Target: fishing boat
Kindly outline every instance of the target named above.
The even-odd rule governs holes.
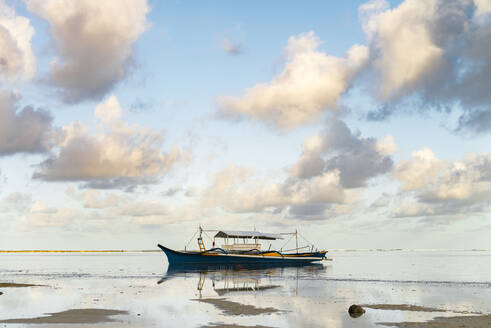
[[[327,251],[323,250],[315,250],[312,244],[302,247],[298,247],[298,232],[273,234],[274,233],[263,233],[256,231],[236,231],[214,230],[205,230],[200,227],[198,228],[199,235],[197,239],[199,251],[188,251],[187,246],[181,251],[174,250],[158,244],[158,247],[166,254],[170,267],[182,266],[193,267],[213,266],[234,267],[238,267],[249,266],[253,267],[268,266],[300,266],[326,260]],[[269,250],[261,250],[261,246],[260,242],[267,240],[271,241],[281,239],[290,234],[290,238],[287,243],[295,236],[296,248],[284,251],[282,247],[280,250],[271,250],[271,244]],[[212,241],[212,248],[206,249],[203,239],[203,234],[209,236],[206,232],[216,232]],[[215,247],[215,239],[224,239],[224,243],[219,247]],[[194,239],[196,233],[190,241]]]

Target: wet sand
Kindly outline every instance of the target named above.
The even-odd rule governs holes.
[[[365,308],[367,308],[381,310],[394,310],[405,311],[426,312],[448,312],[447,310],[429,307],[420,306],[416,305],[402,304],[367,304],[363,305],[359,305]]]
[[[274,327],[257,325],[253,326],[248,326],[232,324],[216,323],[209,323],[208,325],[200,327],[203,328],[272,328]]]
[[[34,324],[90,324],[117,321],[110,316],[128,314],[128,312],[124,311],[104,309],[74,309],[55,313],[47,313],[47,316],[31,318],[27,318],[11,319],[0,321],[0,323]]]
[[[425,312],[448,312],[458,314],[470,314],[479,315],[484,314],[480,312],[449,310],[430,307],[421,306],[408,304],[366,304],[360,306],[367,308],[381,310],[395,310],[402,311]]]
[[[0,283],[0,288],[16,288],[29,287],[42,286],[44,285],[28,284],[10,283]]]
[[[407,328],[473,328],[487,328],[491,327],[491,315],[482,315],[480,316],[466,316],[444,317],[437,317],[430,320],[426,322],[400,322],[388,323],[380,322],[376,324],[381,325],[392,327]]]
[[[222,311],[226,315],[234,316],[241,315],[245,315],[250,316],[252,315],[269,314],[281,311],[272,307],[264,308],[259,308],[252,305],[241,304],[237,302],[229,301],[223,298],[217,299],[208,298],[206,299],[197,299],[193,300],[196,301],[211,304]]]

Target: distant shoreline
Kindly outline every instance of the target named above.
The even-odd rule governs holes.
[[[136,252],[160,252],[160,250],[0,250],[0,253],[115,253]]]
[[[402,249],[397,248],[393,249],[331,249],[330,252],[490,252],[491,249]],[[146,252],[161,252],[157,249],[152,249],[150,250],[0,250],[0,254],[3,253],[115,253]]]

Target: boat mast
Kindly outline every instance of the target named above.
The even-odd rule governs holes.
[[[296,251],[298,255],[298,232],[296,228],[295,232],[296,242]]]
[[[202,234],[203,230],[200,224],[199,226],[199,236],[197,242],[198,240],[198,244],[200,251],[200,252],[204,252],[206,249],[202,238]]]

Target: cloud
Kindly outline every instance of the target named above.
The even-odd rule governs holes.
[[[393,165],[391,156],[397,149],[393,137],[389,136],[379,139],[362,137],[359,133],[352,132],[343,121],[335,120],[328,123],[320,134],[309,137],[303,142],[301,154],[296,162],[285,169],[286,177],[279,179],[263,176],[258,172],[244,167],[230,166],[217,173],[209,187],[202,191],[199,196],[204,208],[211,207],[218,207],[230,212],[241,213],[260,213],[273,212],[286,218],[308,220],[321,220],[353,212],[357,201],[368,181],[372,178],[391,172]]]
[[[49,181],[76,181],[85,182],[85,186],[91,188],[124,188],[131,189],[138,185],[158,182],[160,177],[173,167],[181,156],[180,150],[174,146],[168,153],[161,152],[164,140],[162,132],[135,125],[129,125],[121,119],[122,109],[115,96],[111,96],[96,106],[94,115],[97,121],[97,132],[91,133],[88,128],[76,122],[62,128],[59,142],[56,148],[45,161],[41,163],[34,174],[34,178]]]
[[[114,207],[120,204],[129,200],[129,197],[122,196],[112,192],[102,192],[98,190],[91,189],[87,189],[80,192],[75,191],[73,188],[69,188],[66,193],[69,196],[75,200],[81,203],[84,208],[98,209],[102,209]]]
[[[172,197],[176,195],[180,192],[184,190],[182,187],[173,187],[168,189],[162,193],[163,196],[168,197]]]
[[[31,39],[34,34],[34,30],[29,21],[26,17],[18,16],[13,9],[9,7],[5,4],[4,0],[0,0],[0,79],[3,78],[10,82],[19,79],[31,79],[36,72],[36,59],[33,53],[31,45]]]
[[[108,1],[86,0],[71,1],[65,0],[25,0],[30,11],[48,21],[51,33],[55,43],[58,56],[50,65],[49,82],[59,88],[65,102],[77,102],[89,99],[99,99],[109,92],[116,84],[127,76],[132,65],[134,44],[145,30],[148,24],[146,18],[149,9],[146,0],[131,0]]]
[[[67,207],[58,207],[50,206],[43,202],[38,200],[34,200],[31,195],[22,193],[15,192],[10,194],[0,201],[0,209],[3,214],[9,215],[11,223],[14,223],[24,230],[40,228],[67,227],[75,223],[77,217],[82,217],[81,213],[74,209]]]
[[[349,49],[345,58],[331,56],[319,51],[320,39],[312,32],[290,37],[285,52],[286,62],[282,72],[276,76],[268,83],[262,83],[246,89],[242,97],[221,96],[216,99],[222,114],[229,116],[242,116],[257,120],[263,120],[281,128],[291,128],[301,124],[312,122],[326,109],[337,111],[339,97],[349,88],[355,75],[368,59],[368,49],[363,46],[356,45]]]
[[[393,163],[390,155],[397,150],[393,137],[389,136],[379,140],[372,138],[362,138],[359,133],[354,133],[348,128],[344,122],[336,120],[328,123],[323,132],[304,141],[301,155],[297,162],[292,166],[291,170],[296,177],[302,179],[310,178],[329,171],[338,170],[341,185],[346,188],[354,188],[364,186],[368,179],[388,172],[392,169]]]
[[[433,71],[443,68],[443,50],[434,41],[431,31],[431,27],[437,24],[437,19],[446,14],[450,17],[452,11],[439,7],[437,1],[422,1],[406,0],[395,9],[389,10],[388,5],[384,5],[385,1],[377,1],[362,5],[359,9],[363,27],[371,43],[372,65],[381,76],[381,84],[380,96],[384,99],[396,96],[405,91],[411,91],[424,81],[421,77],[433,75]],[[377,4],[378,10],[373,11],[369,5]]]
[[[42,153],[47,152],[51,148],[52,138],[54,131],[52,124],[52,117],[49,112],[39,109],[36,110],[29,105],[19,110],[17,104],[21,95],[4,90],[0,90],[0,157],[20,153]]]
[[[238,55],[242,53],[243,52],[242,45],[240,42],[235,42],[226,37],[225,37],[222,42],[222,48],[227,54],[232,55]]]
[[[24,212],[28,210],[33,203],[32,197],[31,195],[18,192],[13,192],[8,195],[1,200],[0,205],[0,212],[4,213],[15,212]]]
[[[51,207],[43,202],[39,201],[34,201],[32,205],[24,215],[20,217],[19,223],[26,229],[37,228],[68,227],[76,222],[75,218],[84,216],[80,212],[75,209],[67,207]]]
[[[254,171],[246,168],[235,166],[231,166],[216,174],[213,182],[209,188],[204,191],[202,195],[205,206],[217,206],[229,211],[236,212],[261,212],[267,208],[274,207],[283,208],[292,205],[303,205],[313,203],[342,203],[344,200],[344,191],[339,182],[339,172],[336,171],[326,172],[318,176],[303,180],[292,178],[288,178],[279,183],[274,183],[268,182],[254,175]]]
[[[487,132],[491,126],[491,111],[488,107],[483,109],[476,109],[472,111],[467,111],[461,115],[458,122],[457,131],[461,132],[466,130],[470,130],[479,133]]]
[[[379,109],[367,113],[367,119],[379,121],[390,117],[401,105],[416,104],[419,111],[446,109],[447,113],[454,110],[459,112],[457,131],[485,132],[490,130],[491,100],[489,77],[491,73],[491,12],[488,0],[405,0],[392,9],[385,0],[372,0],[360,6],[359,11],[361,26],[366,36],[366,45],[353,45],[343,57],[332,56],[320,50],[320,39],[312,32],[290,37],[285,52],[286,61],[282,71],[267,83],[260,83],[245,90],[241,97],[221,96],[216,99],[221,113],[226,116],[241,117],[264,121],[281,128],[290,128],[313,121],[326,111],[336,112],[339,107],[340,100],[347,91],[354,88],[371,96]]]
[[[402,183],[402,197],[406,199],[400,202],[394,212],[394,216],[430,216],[481,213],[487,209],[491,203],[489,196],[491,192],[491,154],[471,154],[461,159],[450,161],[439,160],[430,149],[426,148],[412,153],[413,159],[401,161],[394,170],[393,176]]]
[[[381,208],[385,207],[389,205],[391,200],[391,195],[387,194],[389,193],[384,192],[376,199],[371,203],[370,207],[373,208]]]
[[[402,182],[402,186],[404,190],[416,190],[422,188],[428,181],[436,178],[445,165],[443,161],[439,160],[430,149],[426,147],[418,151],[412,153],[413,160],[404,160],[398,163],[393,174],[398,180]]]
[[[128,200],[114,208],[111,208],[106,214],[112,217],[124,218],[126,220],[141,227],[147,227],[178,222],[180,223],[196,219],[196,217],[205,215],[203,209],[198,207],[193,203],[173,205],[166,203],[164,205],[160,199],[150,199],[146,197],[143,199],[136,199]]]
[[[451,108],[462,108],[463,113],[459,121],[458,130],[487,131],[491,128],[489,121],[479,121],[479,117],[487,119],[491,110],[491,96],[489,92],[489,78],[491,71],[491,26],[489,1],[432,0],[428,1],[406,0],[391,10],[386,1],[374,0],[359,7],[360,19],[369,43],[370,58],[367,70],[371,75],[370,84],[377,97],[384,105],[379,113],[371,113],[371,119],[385,119],[398,107],[392,105],[413,96],[420,100],[428,108],[437,108],[444,106]]]
[[[474,2],[476,6],[476,16],[478,17],[483,16],[487,14],[491,13],[491,2],[488,0],[474,0]]]
[[[146,102],[138,98],[130,105],[129,110],[131,112],[135,113],[139,113],[148,111],[152,108],[153,104],[149,102]]]
[[[160,202],[141,201],[139,202],[133,202],[129,204],[121,206],[117,209],[119,215],[135,217],[161,216],[167,215],[168,211],[166,207]]]

